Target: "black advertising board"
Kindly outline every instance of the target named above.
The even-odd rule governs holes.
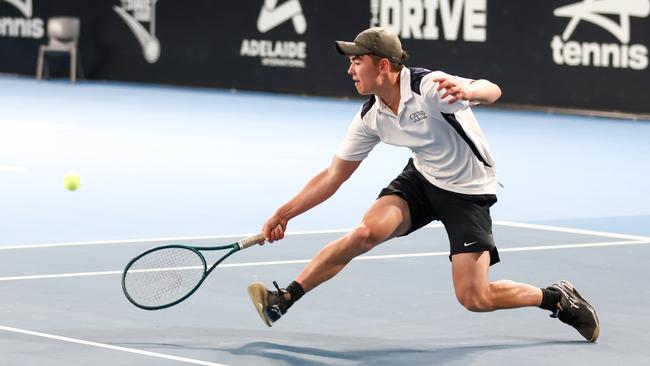
[[[80,54],[86,79],[111,80],[270,91],[312,95],[353,96],[354,88],[347,73],[347,61],[334,51],[333,40],[352,40],[357,33],[371,25],[388,27],[399,35],[411,56],[407,65],[436,69],[471,78],[486,78],[499,84],[504,92],[501,102],[525,105],[639,113],[650,113],[642,87],[650,82],[648,67],[648,47],[650,43],[650,0],[353,0],[247,0],[236,2],[209,0],[0,0],[0,73],[35,75],[38,44],[47,43],[46,26],[48,18],[61,15],[77,16],[82,20]]]

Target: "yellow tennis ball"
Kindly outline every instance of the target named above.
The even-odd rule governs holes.
[[[80,185],[80,178],[77,174],[73,173],[69,173],[64,176],[64,186],[67,190],[72,191],[74,191],[78,189]]]

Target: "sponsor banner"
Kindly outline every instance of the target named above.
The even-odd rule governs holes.
[[[44,33],[44,22],[42,18],[33,16],[33,7],[32,0],[3,0],[12,8],[13,12],[10,12],[5,16],[0,17],[0,37],[11,38],[16,38],[39,39],[43,37]]]
[[[255,58],[259,58],[262,66],[305,68],[307,56],[307,44],[305,41],[289,40],[250,39],[243,38],[240,50],[240,55]],[[265,34],[270,31],[286,22],[290,22],[297,36],[305,34],[307,27],[307,22],[299,0],[290,0],[278,6],[277,0],[265,0],[257,19],[257,29],[260,34]]]
[[[155,63],[160,56],[160,43],[156,36],[155,29],[156,4],[158,0],[121,0],[119,5],[114,5],[113,9],[120,17],[128,27],[140,45],[144,59],[149,63]]]
[[[211,0],[68,0],[64,1],[32,0],[0,0],[0,73],[34,75],[38,45],[47,43],[46,26],[48,18],[64,14],[81,18],[80,58],[87,78],[286,92],[300,94],[343,96],[355,96],[355,89],[346,73],[348,60],[335,53],[333,40],[352,40],[356,34],[369,26],[385,26],[398,34],[410,56],[407,65],[437,69],[470,78],[487,78],[499,84],[504,92],[502,99],[505,103],[640,113],[650,113],[641,87],[650,81],[648,48],[650,44],[650,0],[356,0],[251,0],[225,3]]]

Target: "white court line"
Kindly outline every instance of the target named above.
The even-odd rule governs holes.
[[[152,357],[165,359],[182,362],[190,364],[209,366],[228,366],[228,365],[204,361],[176,356],[124,347],[116,346],[67,337],[44,333],[15,328],[4,326],[0,326],[0,330],[10,332],[51,339],[66,342],[79,344],[94,347],[142,355]]]
[[[99,245],[129,244],[171,242],[177,241],[202,240],[238,239],[249,236],[254,234],[235,234],[212,236],[195,236],[140,239],[89,241],[50,243],[0,246],[0,250],[10,250],[31,249],[61,247]],[[650,237],[639,236],[598,231],[586,230],[544,225],[520,223],[508,221],[494,221],[494,225],[560,232],[614,238],[634,240],[650,240]],[[347,233],[352,229],[333,229],[331,230],[301,231],[284,233],[286,236],[340,233]],[[440,223],[433,223],[425,226],[425,228],[440,228],[445,227]]]
[[[65,242],[57,243],[46,243],[36,244],[18,245],[0,246],[0,250],[10,250],[29,249],[46,248],[61,247],[78,246],[101,245],[124,244],[153,243],[166,242],[176,242],[194,240],[212,240],[233,239],[238,240],[255,234],[247,233],[249,234],[235,234],[212,236],[200,236],[178,237],[139,239],[116,240],[94,241]],[[307,231],[286,232],[285,236],[302,235],[326,234],[333,233],[347,233],[351,229],[335,229],[333,230]]]
[[[0,165],[0,173],[20,173],[25,172],[28,170],[24,167],[8,165]]]
[[[576,234],[624,239],[635,240],[650,240],[650,237],[633,235],[622,234],[607,232],[588,230],[570,228],[546,225],[520,223],[508,221],[496,221],[492,224],[505,226],[539,230],[559,232]]]
[[[586,248],[605,247],[614,246],[635,245],[650,244],[650,239],[646,240],[634,241],[601,242],[561,245],[533,246],[527,247],[497,249],[501,252],[516,252],[523,251],[548,250],[563,249]]]
[[[635,245],[650,244],[650,240],[638,241],[631,241],[628,240],[624,241],[587,243],[538,246],[511,248],[498,248],[499,252],[512,252],[544,250],[571,249],[580,248],[608,247],[612,246]],[[121,270],[117,271],[86,272],[42,275],[36,275],[5,277],[0,277],[0,281],[12,281],[42,279],[97,276],[122,274]],[[354,258],[353,261],[362,260],[372,260],[393,259],[422,257],[441,256],[447,256],[450,252],[425,252],[423,253],[393,254],[387,255],[366,255]],[[299,259],[297,260],[269,261],[257,262],[221,264],[218,268],[241,267],[277,265],[298,264],[304,264],[309,263],[312,259]]]

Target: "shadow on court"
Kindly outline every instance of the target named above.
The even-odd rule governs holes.
[[[557,345],[569,345],[584,346],[585,342],[577,341],[549,341],[534,342],[526,344],[493,344],[466,346],[433,346],[426,348],[398,347],[352,349],[343,351],[333,351],[326,349],[314,347],[302,347],[266,342],[253,342],[239,348],[222,350],[238,355],[253,355],[285,362],[292,365],[308,365],[319,366],[332,365],[332,361],[349,361],[354,364],[381,365],[443,365],[453,361],[471,358],[474,354],[504,350],[521,349]],[[330,359],[321,361],[314,360],[313,358]]]
[[[213,352],[220,354],[229,353],[235,356],[258,357],[267,361],[274,360],[273,364],[282,364],[308,366],[349,365],[444,365],[470,359],[487,353],[514,350],[521,350],[560,346],[582,348],[595,346],[583,341],[562,341],[546,339],[522,339],[497,341],[489,343],[478,342],[474,339],[465,341],[456,339],[453,344],[442,345],[450,341],[426,344],[420,341],[415,346],[404,342],[387,342],[383,340],[366,340],[355,338],[337,338],[337,342],[322,342],[322,337],[313,335],[296,335],[295,338],[303,340],[313,338],[316,343],[324,343],[320,346],[297,346],[278,342],[258,341],[247,343],[241,346],[228,348],[197,347],[166,343],[124,343],[118,345],[143,349],[151,348],[172,351],[199,351],[206,356]],[[343,344],[350,345],[344,349],[336,349]]]

